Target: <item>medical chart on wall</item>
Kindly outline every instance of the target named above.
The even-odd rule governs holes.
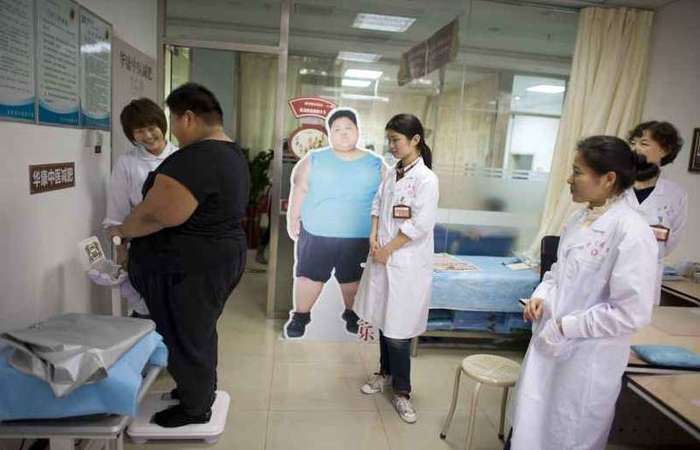
[[[0,58],[0,118],[4,119],[33,122],[35,118],[35,62],[34,58],[35,30],[34,0],[0,0]]]
[[[39,119],[40,123],[52,125],[79,126],[80,91],[79,82],[79,6],[70,0],[37,0],[37,88]]]
[[[88,128],[106,130],[110,130],[111,108],[111,39],[112,31],[110,25],[88,11],[81,9],[80,14],[80,118],[82,128]]]
[[[0,120],[20,121],[47,125],[107,130],[111,129],[112,77],[112,26],[72,0],[0,0]]]

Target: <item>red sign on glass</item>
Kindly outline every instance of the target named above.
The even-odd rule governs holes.
[[[336,104],[328,100],[317,97],[300,97],[289,100],[289,105],[295,118],[313,117],[323,119],[325,119],[329,112],[335,108],[336,108]]]

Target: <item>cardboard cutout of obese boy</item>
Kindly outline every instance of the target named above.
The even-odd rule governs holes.
[[[292,181],[287,217],[288,233],[295,242],[295,256],[293,298],[294,307],[284,328],[284,337],[288,339],[333,340],[357,340],[358,317],[352,309],[366,259],[369,253],[369,236],[371,228],[371,207],[376,193],[387,171],[383,159],[369,150],[358,148],[360,129],[357,113],[351,108],[337,108],[328,113],[326,124],[330,145],[308,153],[296,165],[291,175]]]

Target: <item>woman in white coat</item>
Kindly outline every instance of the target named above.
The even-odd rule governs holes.
[[[588,204],[586,208],[573,214],[562,232],[557,261],[537,288],[525,308],[524,319],[534,321],[533,336],[524,360],[511,411],[512,437],[512,450],[597,450],[605,447],[630,349],[630,336],[639,328],[650,322],[653,305],[658,247],[650,227],[623,199],[624,192],[633,185],[637,173],[651,168],[643,156],[635,154],[623,140],[608,136],[594,136],[579,142],[572,175],[568,180],[574,201]]]
[[[156,103],[147,98],[139,98],[132,101],[124,107],[120,115],[120,119],[124,133],[135,147],[119,158],[114,166],[109,184],[107,200],[107,215],[103,222],[104,227],[120,225],[136,205],[143,201],[142,187],[149,173],[154,170],[177,149],[165,139],[167,124],[164,112]],[[145,302],[127,280],[121,286],[122,297],[127,298],[129,313],[132,317],[144,318],[150,316]],[[127,249],[125,244],[117,247],[117,263],[125,267],[127,262]]]
[[[375,197],[372,210],[372,228],[370,238],[370,253],[354,308],[358,315],[380,330],[380,370],[361,387],[363,393],[372,394],[382,391],[385,386],[392,385],[394,395],[392,403],[403,420],[411,424],[418,419],[410,398],[410,339],[420,335],[426,330],[431,290],[434,242],[433,235],[439,196],[438,178],[431,170],[431,150],[425,142],[423,126],[414,115],[400,113],[389,121],[386,128],[390,151],[399,162],[386,176]]]
[[[663,259],[677,247],[686,224],[688,211],[687,193],[680,185],[660,176],[657,170],[642,175],[635,184],[633,190],[626,191],[626,198],[631,207],[639,211],[654,231],[659,247],[659,256],[657,270],[657,281],[655,303],[659,304],[664,264]],[[645,156],[650,163],[662,167],[672,163],[680,152],[683,142],[674,126],[667,122],[650,121],[640,124],[629,133],[628,139],[634,151]]]

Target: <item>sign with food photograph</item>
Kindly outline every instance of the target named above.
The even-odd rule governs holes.
[[[310,151],[316,149],[324,147],[328,145],[328,138],[326,132],[325,127],[317,125],[312,125],[308,124],[300,127],[293,131],[289,138],[289,145],[294,155],[301,159]]]

